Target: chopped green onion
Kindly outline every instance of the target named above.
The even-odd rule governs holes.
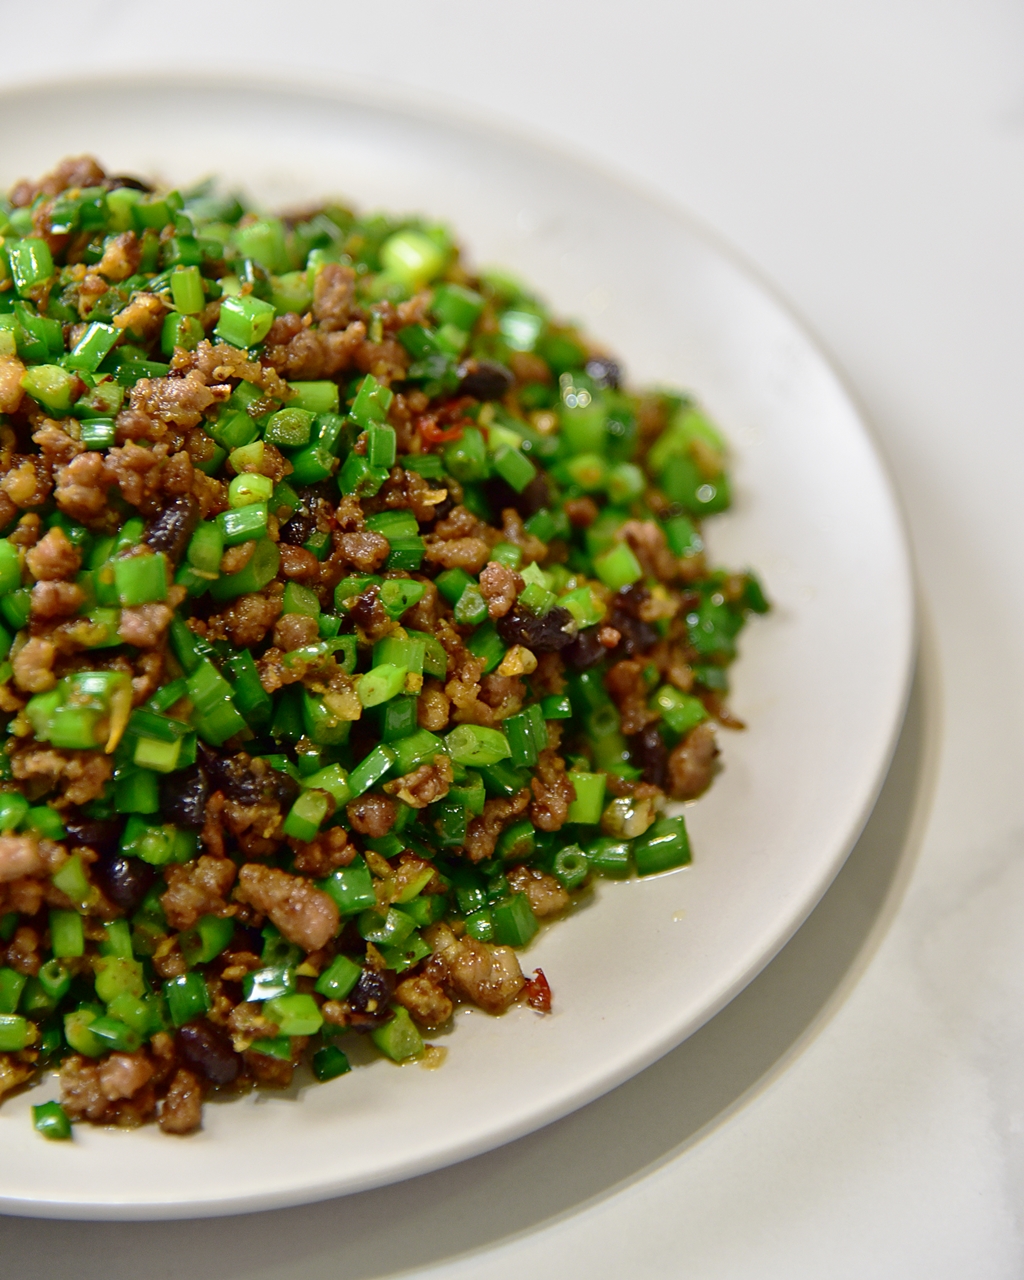
[[[274,319],[275,311],[273,305],[253,296],[226,297],[222,300],[219,320],[215,329],[215,336],[232,345],[242,348],[251,348],[263,340],[269,331]]]

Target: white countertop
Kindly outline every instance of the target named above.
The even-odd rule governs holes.
[[[556,139],[662,192],[721,233],[790,300],[845,373],[873,425],[905,504],[919,570],[923,651],[907,723],[880,804],[842,874],[796,938],[748,989],[692,1039],[627,1085],[565,1120],[501,1150],[407,1184],[303,1209],[191,1224],[89,1224],[0,1219],[0,1271],[20,1280],[206,1276],[221,1280],[269,1280],[438,1275],[478,1278],[695,1276],[703,1280],[1004,1279],[1024,1275],[1024,653],[1024,501],[1024,14],[1007,0],[741,0],[570,4],[563,0],[392,2],[364,7],[297,0],[287,6],[53,0],[46,6],[4,6],[0,83],[148,63],[166,69],[233,67],[376,78],[435,93]]]

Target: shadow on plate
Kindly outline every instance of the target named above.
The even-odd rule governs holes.
[[[770,965],[712,1021],[642,1074],[578,1112],[499,1150],[394,1186],[301,1208],[186,1223],[94,1223],[5,1219],[0,1227],[5,1272],[22,1280],[47,1280],[73,1258],[76,1280],[119,1280],[138,1274],[141,1259],[149,1280],[163,1280],[197,1268],[216,1280],[327,1280],[371,1280],[450,1261],[537,1229],[613,1193],[698,1142],[774,1078],[823,1026],[867,965],[895,912],[912,868],[931,798],[937,751],[939,698],[933,651],[926,639],[919,657],[906,717],[890,770],[874,811],[846,864],[811,916]]]

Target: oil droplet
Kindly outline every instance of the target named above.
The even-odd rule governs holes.
[[[418,1060],[418,1064],[425,1070],[436,1070],[440,1068],[446,1059],[448,1052],[446,1047],[426,1044],[423,1053]]]
[[[679,910],[673,914],[672,918],[674,922],[681,922],[685,920],[687,914],[685,910]]]

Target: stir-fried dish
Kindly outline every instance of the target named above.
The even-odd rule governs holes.
[[[288,1084],[303,1062],[321,1082],[346,1074],[354,1034],[396,1063],[441,1056],[423,1040],[466,1002],[495,1015],[519,1000],[547,1013],[552,993],[543,971],[524,972],[520,951],[598,877],[649,876],[690,862],[686,823],[664,804],[698,797],[716,769],[715,725],[739,726],[726,708],[727,670],[747,615],[768,608],[755,577],[708,567],[701,523],[731,502],[721,433],[687,396],[625,388],[617,362],[508,275],[470,272],[445,227],[331,205],[270,217],[208,183],[183,193],[108,174],[84,156],[0,200],[0,840],[0,1095],[58,1069],[62,1100],[34,1107],[35,1126],[49,1138],[69,1137],[71,1120],[193,1132],[210,1093]]]

